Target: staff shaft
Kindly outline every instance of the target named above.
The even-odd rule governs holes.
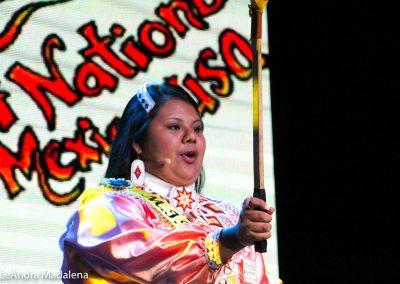
[[[254,178],[254,191],[253,196],[261,199],[265,201],[266,197],[264,186],[264,165],[263,142],[263,132],[262,87],[261,60],[262,51],[261,48],[262,26],[262,17],[263,9],[261,8],[250,10],[251,20],[251,43],[253,59],[252,64],[252,78],[253,100],[253,156]],[[267,251],[267,240],[255,241],[255,250],[262,253]],[[250,5],[250,9],[255,6]]]
[[[261,34],[262,12],[258,12],[252,15],[252,30],[251,45],[253,53],[252,73],[253,75],[252,81],[253,97],[253,144],[254,188],[264,188],[264,170],[263,147],[263,126],[262,93],[261,54]]]

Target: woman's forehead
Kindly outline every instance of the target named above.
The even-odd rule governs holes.
[[[161,107],[156,117],[165,119],[170,118],[183,119],[181,120],[188,119],[199,120],[200,118],[199,114],[198,113],[194,107],[189,103],[183,100],[177,99],[170,99],[162,106]]]

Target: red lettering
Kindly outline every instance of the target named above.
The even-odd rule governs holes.
[[[50,176],[59,180],[69,180],[75,173],[78,170],[86,171],[90,169],[90,163],[95,162],[101,162],[101,156],[100,149],[106,154],[110,151],[110,146],[106,139],[99,132],[97,127],[95,127],[89,118],[80,118],[76,121],[78,127],[73,138],[65,138],[60,142],[51,140],[44,150],[45,163],[48,167],[48,172]],[[62,154],[68,152],[75,154],[77,157],[68,163],[68,165],[61,165],[60,158]],[[95,148],[88,145],[85,140],[85,132],[92,132],[90,139],[99,145],[101,149]]]
[[[0,159],[0,177],[3,181],[9,197],[10,199],[14,198],[24,190],[25,190],[16,179],[15,172],[18,168],[28,179],[31,179],[33,171],[36,170],[38,174],[39,186],[43,194],[47,200],[56,205],[68,204],[74,200],[80,195],[84,188],[84,183],[82,178],[70,193],[59,194],[50,188],[48,181],[48,175],[46,172],[45,161],[44,161],[39,148],[39,143],[36,135],[30,127],[26,127],[20,137],[18,145],[18,153],[13,153],[0,142],[0,155],[3,159]]]
[[[65,50],[65,46],[62,40],[56,35],[48,35],[42,46],[42,50],[43,58],[50,75],[49,77],[42,76],[17,62],[6,72],[6,77],[15,83],[30,95],[44,115],[49,130],[55,130],[55,120],[56,116],[54,107],[52,103],[48,98],[47,93],[51,94],[58,98],[70,106],[76,103],[80,98],[67,83],[59,70],[57,65],[54,60],[54,49]]]
[[[39,185],[41,189],[43,195],[46,200],[53,204],[58,206],[61,205],[68,205],[74,201],[80,196],[83,191],[85,187],[85,182],[84,178],[80,178],[78,182],[74,188],[69,192],[62,194],[58,193],[51,188],[48,182],[48,176],[43,158],[37,151],[35,158],[37,168]]]
[[[223,8],[227,0],[214,0],[212,3],[208,4],[203,0],[193,0],[193,4],[194,4],[201,15],[205,17],[216,13]]]
[[[123,36],[125,32],[125,28],[122,26],[118,24],[115,23],[111,26],[110,31],[114,36],[119,37]]]
[[[228,96],[232,93],[233,89],[233,84],[228,71],[225,67],[210,67],[208,63],[209,60],[217,59],[217,54],[210,48],[206,48],[200,52],[199,56],[195,63],[195,68],[196,74],[199,79],[203,81],[213,81],[216,83],[212,83],[210,87],[214,93],[220,96]]]
[[[101,134],[97,132],[93,132],[93,133],[90,138],[91,140],[95,142],[99,145],[101,150],[106,154],[109,154],[111,149],[110,145],[107,141]]]
[[[72,162],[68,163],[68,165],[63,165],[61,162],[61,157],[64,152],[67,152],[60,141],[51,140],[43,150],[44,161],[48,171],[48,176],[58,180],[70,180],[76,171],[76,165]]]
[[[31,179],[34,171],[38,174],[38,183],[44,198],[54,205],[66,205],[76,200],[85,188],[85,182],[84,178],[79,178],[78,181],[71,191],[63,194],[58,193],[50,187],[49,182],[50,178],[62,181],[70,180],[78,170],[83,171],[88,171],[92,162],[101,163],[101,153],[110,153],[110,146],[115,137],[119,121],[119,118],[115,117],[107,127],[105,136],[101,135],[98,129],[89,118],[79,118],[77,121],[77,129],[73,138],[64,138],[61,142],[51,139],[42,152],[40,149],[39,141],[31,127],[26,127],[19,139],[18,149],[15,153],[10,150],[0,142],[0,178],[4,184],[10,199],[14,198],[25,189],[16,179],[16,170],[20,170],[26,178]],[[63,154],[70,153],[77,156],[66,164],[61,163]],[[90,131],[90,140],[97,144],[100,148],[95,148],[90,146],[86,143],[85,138]]]
[[[172,54],[175,50],[176,46],[176,42],[174,37],[169,29],[164,25],[158,22],[151,22],[146,20],[139,26],[138,32],[140,39],[143,45],[147,49],[155,56],[163,58],[168,56]],[[153,35],[154,32],[158,32],[163,35],[164,43],[160,44],[155,41]]]
[[[194,96],[198,99],[198,103],[199,111],[203,116],[204,112],[208,112],[212,114],[215,113],[219,106],[219,101],[211,96],[199,83],[198,81],[189,74],[187,74],[184,79],[183,81],[183,85],[191,91]]]
[[[9,93],[4,91],[0,91],[0,131],[3,132],[8,132],[11,126],[16,122],[18,118],[17,117],[9,105],[6,101],[6,99],[9,95]]]
[[[84,25],[77,30],[88,42],[88,46],[79,52],[86,58],[90,58],[97,55],[107,64],[123,76],[127,78],[132,78],[136,75],[136,70],[131,66],[120,58],[117,55],[111,48],[111,47],[114,42],[114,38],[110,36],[106,36],[100,37],[97,32],[97,27],[94,21],[90,21],[90,22]]]
[[[39,2],[37,3],[32,3],[24,6],[14,13],[12,17],[6,25],[4,29],[0,34],[0,52],[6,49],[13,44],[20,34],[24,25],[26,24],[29,18],[34,12],[43,7],[44,7],[60,3],[58,2]]]
[[[250,78],[251,74],[252,53],[250,44],[246,39],[233,30],[229,29],[225,29],[221,34],[219,38],[219,42],[220,50],[222,57],[226,65],[229,69],[238,79],[242,80],[246,80]],[[248,61],[247,67],[243,66],[235,54],[235,50],[239,51],[242,56]]]
[[[56,205],[61,205],[68,204],[76,200],[84,188],[84,179],[80,178],[77,184],[71,192],[67,195],[61,195],[54,192],[48,185],[47,180],[51,177],[60,180],[70,180],[77,171],[89,171],[91,162],[101,163],[101,150],[107,155],[110,151],[110,143],[102,136],[89,118],[80,118],[76,121],[78,127],[73,138],[64,138],[61,142],[51,141],[47,146],[44,152],[44,161],[42,164],[47,166],[47,169],[43,167],[38,168],[38,172],[42,172],[39,181],[42,185],[41,187],[45,198],[52,203]],[[114,139],[116,130],[116,123],[119,119],[115,119],[107,126],[107,139]],[[71,161],[66,165],[61,164],[61,154],[69,152],[76,155],[76,158]],[[86,132],[92,132],[90,139],[99,145],[99,148],[95,148],[88,145],[85,140]]]
[[[44,153],[45,164],[47,165],[49,176],[58,180],[70,180],[76,172],[78,170],[86,171],[90,169],[90,163],[95,162],[101,162],[101,151],[107,155],[110,151],[110,144],[105,137],[100,134],[97,127],[95,127],[89,118],[78,118],[77,123],[78,128],[73,138],[65,138],[60,142],[51,140],[43,151]],[[71,161],[66,165],[61,164],[61,155],[68,152],[76,155],[77,157]],[[95,148],[88,145],[85,140],[85,132],[91,132],[90,139],[99,145],[99,148]],[[109,127],[113,126],[114,122],[110,123]]]
[[[164,80],[165,82],[170,84],[177,85],[178,85],[177,75],[171,75],[173,76],[165,77]]]
[[[96,127],[90,122],[90,127],[92,131],[92,133],[90,137],[90,139],[98,145],[100,150],[105,154],[109,154],[111,150],[111,146],[110,146],[115,137],[116,133],[116,127],[114,130],[114,124],[119,122],[119,118],[114,118],[112,122],[109,124],[107,129],[106,130],[106,136],[101,135],[97,127]]]
[[[93,162],[97,162],[97,163],[101,162],[101,154],[98,148],[92,147],[85,143],[85,132],[91,129],[92,122],[87,118],[79,118],[77,122],[78,129],[75,133],[75,138],[66,138],[63,140],[63,144],[66,150],[68,150],[77,154],[77,166],[79,170],[83,171],[87,171],[91,169],[89,165]]]
[[[113,140],[115,139],[117,130],[120,120],[120,118],[116,117],[115,117],[107,127],[106,131],[106,135],[108,143],[111,145]]]
[[[116,77],[105,70],[94,62],[85,62],[79,65],[76,72],[76,76],[74,78],[74,85],[83,95],[88,96],[97,96],[101,93],[103,89],[109,89],[112,93],[116,89],[118,81]],[[89,86],[89,79],[93,79],[94,83]]]
[[[141,69],[143,71],[147,71],[148,67],[149,64],[152,59],[152,57],[145,52],[141,50],[141,49],[134,41],[134,40],[133,36],[129,36],[122,45],[121,48],[121,52],[122,52],[131,60],[135,63],[136,63],[137,67]]]
[[[30,127],[26,127],[21,135],[19,140],[18,147],[19,151],[16,153],[11,152],[9,149],[0,142],[0,177],[3,181],[9,197],[11,199],[15,197],[25,189],[17,182],[15,174],[15,170],[18,169],[29,179],[31,179],[33,170],[35,166],[35,153],[39,151],[38,147],[39,145],[38,139],[33,131]]]
[[[188,26],[183,23],[178,17],[177,9],[178,10],[182,11],[189,23],[196,28],[201,30],[205,30],[209,27],[208,23],[204,21],[197,15],[195,15],[192,9],[193,7],[189,1],[175,0],[176,1],[171,1],[167,4],[160,4],[160,6],[156,8],[156,14],[174,28],[180,37],[183,38],[188,30]]]

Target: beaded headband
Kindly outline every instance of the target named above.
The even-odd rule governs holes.
[[[152,98],[148,92],[146,85],[148,84],[143,84],[139,89],[137,93],[137,96],[140,103],[146,112],[148,113],[154,108],[155,104],[154,100]]]

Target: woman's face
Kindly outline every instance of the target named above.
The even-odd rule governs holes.
[[[147,131],[143,145],[134,143],[135,151],[140,154],[145,164],[146,171],[160,178],[169,183],[180,186],[185,186],[191,184],[196,181],[201,172],[206,143],[203,134],[203,124],[198,114],[193,107],[193,106],[186,102],[178,99],[171,99],[160,108],[158,113],[151,122]],[[171,161],[169,164],[165,163],[165,158]]]

